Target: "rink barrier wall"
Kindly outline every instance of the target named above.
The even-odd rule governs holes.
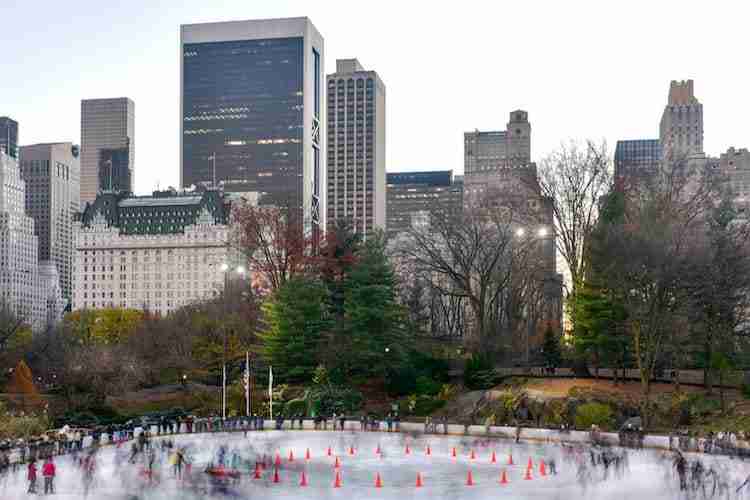
[[[437,432],[425,433],[424,423],[408,422],[400,422],[398,432],[393,425],[393,433],[428,435],[439,437],[443,435],[454,436],[490,437],[512,440],[516,439],[517,427],[497,426],[469,425],[448,424],[447,434],[444,433],[442,423],[435,424]],[[593,444],[590,432],[573,430],[562,432],[558,430],[522,427],[518,440],[530,442]],[[220,433],[234,433],[245,432],[243,428],[230,428],[219,431],[197,432],[188,433],[186,423],[180,425],[180,432],[171,434],[156,434],[156,425],[151,428],[152,438],[185,435],[200,435]],[[643,441],[643,448],[670,450],[669,436],[646,434]],[[607,432],[599,432],[597,442],[616,446],[620,445],[618,433]],[[359,421],[350,420],[345,422],[344,431],[369,432],[361,430]],[[315,431],[314,421],[304,419],[302,431]],[[93,443],[92,435],[84,436],[82,447],[89,448]],[[264,420],[264,430],[275,430],[275,422],[271,420]],[[109,443],[108,434],[102,433],[99,445],[111,445],[116,443]],[[737,440],[737,448],[750,449],[749,442]],[[289,421],[285,420],[281,430],[299,430],[298,425],[291,429]],[[11,452],[11,462],[18,459],[20,454],[17,448]],[[332,432],[342,432],[329,423],[325,430]],[[387,432],[386,422],[380,422],[379,432]],[[133,435],[136,437],[144,430],[137,428]],[[248,432],[264,432],[249,429]],[[322,425],[318,430],[324,431]]]

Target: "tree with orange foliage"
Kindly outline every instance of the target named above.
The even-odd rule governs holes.
[[[16,366],[7,387],[7,392],[13,394],[21,394],[35,396],[39,396],[39,392],[33,381],[33,376],[31,371],[27,364],[22,359]]]

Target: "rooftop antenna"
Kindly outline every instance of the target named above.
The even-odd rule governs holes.
[[[216,156],[214,151],[208,158],[209,162],[213,159],[213,188],[216,189]]]

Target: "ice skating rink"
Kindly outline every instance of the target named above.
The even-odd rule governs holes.
[[[149,453],[138,454],[134,464],[130,463],[131,443],[103,447],[96,453],[93,479],[86,483],[81,469],[70,456],[56,458],[57,471],[55,500],[94,499],[149,499],[186,500],[210,498],[306,499],[490,499],[627,499],[648,500],[694,498],[750,498],[746,489],[736,492],[750,472],[748,464],[737,459],[717,456],[688,455],[688,461],[702,460],[705,478],[689,496],[679,490],[679,481],[672,465],[672,456],[660,451],[563,447],[557,444],[515,443],[509,440],[454,436],[312,431],[268,431],[260,432],[170,436],[175,446],[172,450],[162,450],[160,437],[152,439],[152,478],[147,475]],[[25,466],[0,478],[0,499],[5,500],[28,498]],[[177,478],[169,455],[182,448],[191,466],[183,468],[183,478]],[[216,475],[205,473],[210,464],[223,472]],[[37,491],[44,491],[40,470]],[[228,477],[232,470],[239,471],[239,477]],[[262,469],[255,464],[259,461],[266,464]],[[307,485],[301,487],[303,472]],[[507,483],[500,483],[504,471]],[[381,487],[375,486],[379,474]],[[418,474],[423,485],[417,487]]]

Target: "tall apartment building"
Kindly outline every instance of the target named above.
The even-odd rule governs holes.
[[[669,90],[668,101],[663,113],[660,124],[660,141],[664,157],[679,158],[703,154],[703,112],[702,105],[694,95],[694,83],[692,79],[685,81],[671,81]]]
[[[0,300],[35,331],[43,330],[46,326],[59,320],[63,307],[58,275],[54,265],[49,262],[40,262],[38,249],[39,241],[34,229],[34,220],[25,213],[26,184],[23,179],[16,159],[0,151]]]
[[[508,192],[518,192],[528,185],[532,185],[536,175],[536,167],[531,162],[531,127],[526,110],[517,110],[510,113],[509,120],[504,131],[474,131],[464,133],[464,166],[465,202],[482,195],[488,188],[496,188]]]
[[[133,192],[134,180],[134,163],[135,151],[134,132],[135,110],[134,102],[128,98],[108,98],[81,100],[81,179],[80,198],[82,206],[95,200],[98,193],[103,190],[113,190]],[[102,176],[108,183],[101,183]]]
[[[26,182],[25,205],[26,214],[34,219],[35,229],[39,244],[39,261],[52,261],[56,267],[59,274],[63,298],[67,301],[71,299],[72,259],[72,227],[74,215],[79,211],[80,199],[80,167],[78,146],[68,142],[22,146],[20,150],[22,179]]]
[[[463,203],[463,183],[459,176],[453,177],[452,170],[445,171],[387,173],[387,235],[389,239],[412,228],[415,224],[419,224],[426,220],[430,213],[435,210],[461,210]]]
[[[718,160],[718,170],[724,176],[729,194],[735,201],[739,210],[743,213],[745,218],[750,217],[750,151],[746,148],[737,149],[732,147],[725,152],[721,154]]]
[[[366,239],[376,227],[382,229],[386,228],[385,118],[385,86],[376,72],[365,70],[357,59],[341,59],[336,61],[336,73],[327,76],[327,90],[328,123],[327,134],[327,217],[329,225],[338,220],[347,220],[351,222],[355,230]]]
[[[297,18],[239,21],[185,25],[181,26],[180,150],[181,154],[181,186],[217,185],[230,192],[258,192],[260,203],[295,208],[302,212],[307,230],[319,230],[325,228],[325,147],[324,40],[309,18]]]
[[[5,151],[10,156],[17,159],[18,157],[18,139],[19,127],[18,122],[8,117],[0,117],[0,151]]]
[[[101,193],[92,204],[88,205],[75,223],[74,256],[73,309],[92,309],[114,307],[142,309],[161,314],[166,314],[189,303],[213,297],[222,291],[224,280],[222,265],[228,261],[229,228],[227,224],[230,208],[226,198],[220,191],[179,193],[172,191],[154,192],[152,196],[135,197],[124,193]]]

